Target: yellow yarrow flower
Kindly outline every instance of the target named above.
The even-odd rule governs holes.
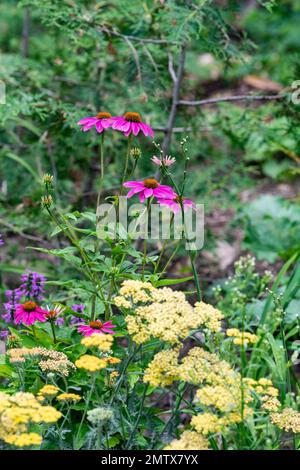
[[[3,439],[6,443],[13,445],[17,447],[21,447],[36,446],[40,445],[42,441],[42,438],[39,434],[32,432],[29,433],[13,434],[12,434]]]
[[[81,400],[81,396],[77,394],[71,393],[62,393],[55,398],[58,400],[64,402],[72,401],[76,402]]]
[[[155,355],[153,359],[150,363],[145,371],[144,378],[143,377],[144,382],[149,382],[153,386],[159,386],[164,387],[172,384],[176,379],[178,375],[178,349],[174,349],[170,350],[165,350],[160,352]]]
[[[43,406],[33,394],[24,392],[19,392],[11,396],[1,391],[0,396],[0,439],[7,443],[21,447],[31,445],[37,445],[41,443],[42,438],[37,434],[29,432],[31,424],[54,423],[63,415],[52,406]]]
[[[167,287],[159,288],[155,288],[148,282],[128,280],[123,282],[119,295],[114,300],[115,304],[119,307],[125,308],[132,311],[125,318],[129,334],[131,335],[136,343],[141,344],[148,341],[152,338],[157,338],[165,342],[176,344],[189,335],[191,331],[203,326],[215,332],[220,329],[223,316],[221,312],[213,307],[202,302],[198,303],[194,307],[187,301],[184,292],[175,291]]]
[[[198,314],[201,322],[199,325],[204,326],[214,333],[220,331],[221,327],[221,322],[224,316],[219,310],[210,305],[203,302],[197,302],[195,305],[195,310]]]
[[[248,332],[244,332],[234,328],[230,329],[227,329],[226,334],[229,337],[233,337],[233,343],[237,345],[242,345],[246,346],[249,344],[255,344],[259,339],[260,338],[256,335]]]
[[[88,348],[95,347],[99,349],[101,351],[110,351],[112,347],[113,341],[113,335],[109,334],[92,334],[91,336],[87,336],[85,337],[81,340],[81,344],[87,347]]]
[[[45,396],[54,396],[59,392],[59,388],[53,385],[50,384],[48,385],[49,384],[45,385],[39,390],[39,394]]]
[[[185,430],[181,435],[179,439],[175,439],[168,445],[163,450],[210,450],[209,440],[202,435],[192,431]]]
[[[300,433],[300,413],[295,410],[291,408],[286,408],[281,412],[275,412],[270,414],[270,416],[271,422],[286,432]]]
[[[96,372],[106,367],[108,362],[104,359],[99,359],[98,357],[90,355],[82,355],[75,363],[76,367],[86,370],[89,372]]]

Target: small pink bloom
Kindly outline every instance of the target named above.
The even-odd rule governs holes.
[[[129,136],[132,132],[136,137],[141,130],[145,136],[149,136],[154,137],[153,129],[148,125],[146,123],[142,122],[140,114],[135,112],[127,112],[122,116],[117,116],[112,118],[113,121],[112,128],[123,132],[125,136]]]
[[[175,214],[179,212],[179,210],[181,210],[180,200],[178,195],[174,195],[177,197],[170,199],[168,198],[158,199],[159,204],[163,206],[169,207]],[[183,207],[183,208],[185,212],[190,208],[191,208],[196,211],[196,207],[194,203],[190,200],[183,197],[182,199]]]
[[[155,165],[159,166],[163,166],[169,167],[175,163],[176,161],[175,157],[168,156],[162,157],[160,160],[158,157],[154,156],[151,159],[151,160]]]
[[[77,122],[77,124],[82,126],[82,130],[85,132],[89,130],[94,126],[95,126],[97,133],[101,133],[106,129],[112,126],[113,120],[111,119],[112,117],[110,113],[106,112],[100,112],[94,117],[88,117],[84,118]]]
[[[139,193],[140,202],[144,202],[145,199],[154,196],[163,199],[163,198],[174,199],[176,195],[171,187],[165,185],[161,185],[155,178],[149,178],[142,181],[129,181],[124,183],[123,186],[127,188],[133,188],[127,193],[127,198],[131,198],[135,194]]]
[[[28,301],[23,304],[17,305],[16,310],[14,315],[14,319],[16,324],[20,324],[21,323],[29,326],[37,321],[44,322],[46,321],[46,317],[47,311],[39,307],[34,301]]]
[[[80,325],[77,330],[80,333],[84,336],[90,336],[95,333],[103,334],[105,333],[114,334],[113,328],[116,328],[116,325],[113,325],[111,321],[106,321],[108,322],[103,323],[99,320],[98,320],[90,322],[88,325]]]

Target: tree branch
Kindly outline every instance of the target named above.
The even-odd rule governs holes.
[[[136,36],[130,35],[125,35],[121,33],[109,29],[104,26],[100,27],[100,31],[108,35],[109,36],[113,36],[121,38],[126,40],[135,41],[141,43],[149,44],[168,45],[172,44],[174,45],[178,45],[178,42],[174,41],[170,41],[162,39],[150,38],[140,38]]]
[[[172,97],[172,103],[170,112],[166,128],[167,128],[164,139],[162,145],[162,149],[165,154],[167,154],[169,150],[173,128],[176,116],[178,103],[179,103],[179,99],[180,89],[182,82],[184,70],[186,50],[186,45],[183,45],[181,49],[179,60],[179,65],[178,65],[176,77],[172,78],[177,78],[174,82]]]
[[[211,98],[200,100],[191,101],[187,100],[179,100],[177,104],[179,105],[192,106],[198,106],[212,104],[222,102],[240,101],[247,100],[245,101],[270,100],[280,100],[285,98],[289,95],[285,94],[281,94],[279,95],[243,95],[227,96],[216,98]]]

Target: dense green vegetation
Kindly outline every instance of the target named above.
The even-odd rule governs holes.
[[[300,1],[170,0],[139,1],[53,0],[3,0],[0,6],[0,90],[5,91],[0,102],[0,283],[1,333],[0,388],[14,397],[20,391],[34,394],[23,409],[35,408],[33,401],[43,396],[44,403],[53,405],[52,418],[31,419],[25,432],[33,431],[36,437],[26,437],[6,411],[13,406],[5,394],[0,396],[0,420],[11,420],[8,440],[0,433],[3,448],[68,449],[163,449],[171,442],[171,449],[299,449],[299,402],[300,253],[299,226],[300,105],[298,101]],[[204,247],[188,251],[183,240],[135,240],[132,233],[113,237],[108,226],[103,238],[96,237],[96,201],[119,205],[119,196],[129,192],[121,184],[129,180],[149,182],[170,186],[179,195],[178,210],[183,213],[184,197],[205,205]],[[77,121],[107,111],[114,117],[136,112],[154,130],[154,138],[140,134],[127,136],[111,126],[101,134],[93,128],[83,133]],[[112,350],[115,364],[107,359],[108,349],[96,342],[87,345],[81,337],[73,318],[86,323],[112,321],[116,328]],[[40,368],[41,353],[17,360],[21,348],[46,347],[49,360],[54,350],[72,363],[68,375]],[[16,322],[16,304],[24,305],[30,301],[50,310],[46,321]],[[170,318],[162,306],[168,302],[180,311],[187,331],[178,333],[179,320]],[[197,365],[217,370],[210,376],[192,376],[189,371]],[[152,164],[152,156],[177,158],[172,166]],[[101,362],[82,366],[82,356],[92,352]],[[233,382],[229,386],[216,365],[220,361]],[[173,330],[175,337],[167,338],[157,325]],[[78,398],[53,398],[60,393],[76,393]],[[149,320],[147,307],[153,313],[161,311],[161,317]],[[47,395],[45,385],[57,386],[57,391]],[[149,208],[154,199],[147,198],[144,207]],[[55,305],[64,309],[58,315]],[[136,300],[146,293],[147,300]]]

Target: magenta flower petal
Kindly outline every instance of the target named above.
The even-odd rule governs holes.
[[[142,204],[145,200],[145,196],[144,192],[145,191],[139,193],[139,199]]]
[[[144,188],[134,188],[130,190],[127,195],[127,198],[130,198],[134,195],[144,190],[142,189]]]
[[[92,116],[84,118],[77,122],[77,124],[83,126],[81,131],[85,132],[89,130],[94,126],[95,126],[96,130],[98,133],[102,133],[104,129],[108,129],[107,128],[112,126],[113,122],[110,113],[102,112],[104,113],[98,113],[97,116]]]
[[[77,330],[80,333],[84,336],[90,336],[93,334],[101,334],[108,333],[113,334],[115,333],[111,330],[117,326],[112,324],[112,322],[107,322],[103,323],[99,320],[98,320],[90,322],[88,325],[80,325]]]
[[[103,132],[104,128],[102,122],[102,120],[99,120],[95,123],[96,131],[99,133]]]
[[[32,301],[28,301],[23,304],[19,304],[16,309],[15,313],[14,318],[16,325],[21,323],[29,326],[37,321],[44,322],[46,321],[46,317],[47,311],[42,309],[43,308],[38,307],[36,303]]]

